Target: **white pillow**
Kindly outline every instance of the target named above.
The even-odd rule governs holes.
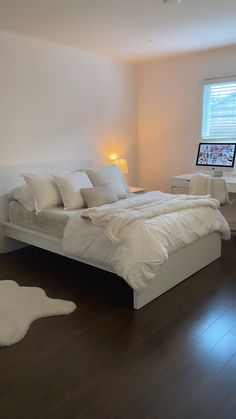
[[[54,175],[53,178],[59,189],[61,194],[64,205],[64,210],[70,210],[84,207],[85,203],[80,191],[81,188],[92,188],[93,186],[88,176],[85,172],[81,171],[77,171],[75,172],[69,172],[58,175]]]
[[[108,183],[111,187],[116,196],[120,199],[128,197],[128,188],[124,178],[116,165],[108,165],[98,168],[94,169],[92,168],[86,169],[86,173],[87,173],[94,187],[95,186],[102,186]]]
[[[90,188],[85,188],[81,189],[81,193],[83,197],[88,208],[99,206],[112,203],[119,201],[117,197],[114,193],[112,189],[109,184],[106,185],[102,186],[98,186]]]
[[[11,200],[15,200],[17,201],[24,206],[27,210],[32,212],[33,211],[35,210],[34,200],[31,192],[28,186],[26,184],[15,188],[9,193],[9,199]]]
[[[23,177],[31,192],[34,200],[35,209],[37,215],[43,210],[51,207],[55,207],[61,205],[62,201],[60,193],[56,185],[51,178],[43,174],[33,173],[24,173],[19,176],[23,176]]]

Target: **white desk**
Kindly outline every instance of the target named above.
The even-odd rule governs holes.
[[[171,178],[171,188],[173,194],[175,188],[189,188],[189,184],[190,180],[194,173],[192,173],[188,174],[178,175]],[[225,176],[218,178],[220,179],[221,178],[225,179],[225,180],[227,187],[228,192],[232,193],[236,193],[236,176],[232,176],[224,175]]]

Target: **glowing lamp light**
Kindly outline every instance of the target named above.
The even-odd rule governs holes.
[[[118,158],[118,154],[117,153],[114,153],[110,154],[109,158],[112,160],[117,160]]]

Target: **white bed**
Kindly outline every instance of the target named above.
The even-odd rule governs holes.
[[[62,237],[35,230],[18,225],[9,221],[9,202],[7,198],[8,191],[21,183],[17,175],[24,171],[35,171],[47,173],[58,172],[64,170],[74,170],[80,168],[91,166],[91,160],[78,160],[80,161],[46,163],[31,165],[21,165],[0,167],[0,214],[1,220],[0,243],[0,251],[4,253],[12,250],[16,250],[26,244],[33,245],[59,254],[64,255],[63,248]],[[215,260],[221,256],[221,238],[219,233],[212,233],[171,254],[159,271],[157,279],[153,279],[143,291],[139,294],[133,290],[134,309],[139,309],[163,293]],[[106,266],[90,262],[91,265],[114,273],[114,271]],[[71,258],[87,263],[87,261],[76,257]]]

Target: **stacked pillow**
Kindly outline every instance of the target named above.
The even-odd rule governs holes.
[[[85,207],[85,202],[81,193],[81,188],[94,188],[88,176],[85,172],[81,171],[77,171],[75,172],[71,172],[58,175],[54,175],[53,178],[61,194],[65,210],[70,210]]]
[[[24,179],[27,186],[32,195],[34,203],[36,214],[39,214],[43,210],[52,207],[58,206],[62,204],[62,200],[60,192],[57,187],[55,183],[51,178],[43,174],[33,173],[24,173],[20,175],[24,177]]]
[[[126,183],[120,171],[116,165],[108,165],[98,168],[90,168],[85,170],[89,177],[94,187],[95,186],[102,186],[108,183],[111,187],[113,191],[119,199],[126,198],[128,195],[128,188]]]
[[[101,206],[101,205],[113,203],[118,201],[118,199],[116,195],[109,184],[106,184],[102,186],[95,186],[91,188],[85,188],[81,189],[81,193],[88,208],[92,207]]]
[[[15,200],[22,204],[28,211],[34,211],[35,208],[34,201],[32,194],[28,186],[26,184],[21,186],[20,186],[13,189],[9,194],[9,199],[11,200]]]
[[[128,196],[128,188],[124,179],[117,166],[112,165],[96,168],[90,168],[83,171],[80,170],[72,172],[67,172],[51,176],[35,173],[24,173],[20,175],[24,178],[25,184],[16,188],[9,194],[9,198],[20,202],[28,211],[34,211],[38,214],[45,209],[52,207],[63,206],[65,210],[70,210],[101,205],[115,202]]]

